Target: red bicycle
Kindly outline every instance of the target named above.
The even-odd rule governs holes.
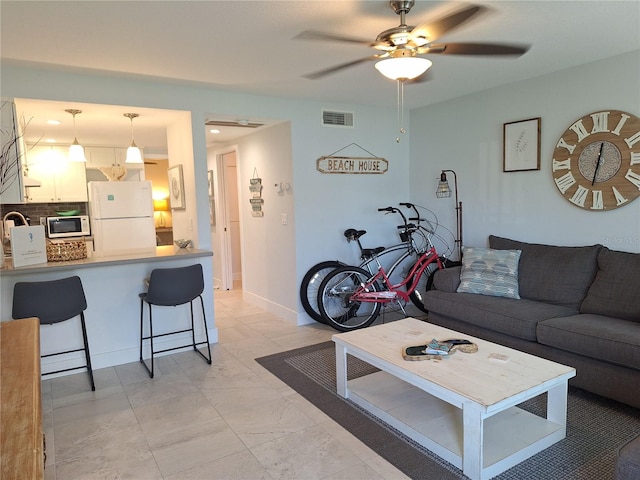
[[[403,280],[396,284],[392,284],[386,271],[374,254],[374,260],[377,264],[377,270],[373,275],[368,271],[358,267],[348,266],[338,268],[329,273],[320,284],[317,301],[320,313],[327,324],[340,331],[348,331],[366,327],[372,324],[380,313],[382,307],[392,303],[398,305],[406,316],[404,305],[415,296],[416,289],[423,284],[423,279],[429,275],[434,265],[439,269],[445,268],[443,262],[431,240],[432,232],[426,231],[427,247],[420,255]],[[399,210],[389,207],[395,212]]]

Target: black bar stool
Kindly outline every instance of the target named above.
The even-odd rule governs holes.
[[[201,295],[204,289],[204,281],[202,267],[199,263],[188,267],[170,268],[159,268],[152,271],[149,280],[148,291],[139,295],[141,300],[140,307],[140,361],[146,368],[151,378],[154,378],[154,358],[156,354],[192,346],[194,350],[203,357],[208,364],[212,363],[206,319],[203,299]],[[191,323],[191,328],[158,334],[153,334],[152,306],[175,306],[180,305],[190,303]],[[153,343],[155,338],[178,334],[191,331],[192,342],[188,344],[156,351]],[[196,343],[194,325],[193,302],[199,296],[201,304],[206,341]],[[143,343],[146,339],[150,341],[151,355],[151,367],[149,367],[143,358]],[[149,315],[149,336],[144,336],[143,322],[145,301],[148,305]],[[197,347],[206,344],[208,353],[208,357],[203,354]]]
[[[92,391],[95,391],[95,387],[85,323],[84,311],[87,307],[86,299],[81,281],[78,275],[58,280],[37,282],[17,282],[14,287],[12,315],[13,319],[18,319],[32,317],[38,317],[41,325],[50,325],[72,319],[79,316],[82,332],[84,347],[51,354],[42,355],[42,358],[84,351],[85,357],[85,365],[43,373],[42,376],[86,368],[88,372]]]

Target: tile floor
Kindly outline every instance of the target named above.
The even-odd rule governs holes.
[[[401,479],[405,476],[283,383],[254,362],[254,358],[328,340],[335,331],[328,326],[317,324],[299,327],[260,309],[243,303],[241,290],[215,291],[215,319],[219,332],[219,343],[212,345],[213,364],[209,366],[193,352],[182,352],[156,359],[156,377],[151,380],[138,362],[94,371],[96,392],[89,391],[86,372],[42,381],[43,420],[47,443],[46,480],[103,479],[186,479]]]

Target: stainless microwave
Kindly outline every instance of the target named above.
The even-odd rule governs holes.
[[[72,216],[50,217],[46,217],[46,224],[47,236],[50,238],[61,238],[83,236],[90,236],[90,228],[89,217],[85,215],[81,215],[79,216]]]

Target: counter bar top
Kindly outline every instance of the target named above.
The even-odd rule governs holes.
[[[55,272],[69,270],[76,270],[84,268],[103,266],[122,265],[153,261],[167,261],[171,260],[204,257],[213,255],[212,251],[189,248],[179,248],[173,245],[156,247],[155,252],[120,255],[115,255],[100,257],[95,256],[78,260],[49,262],[45,264],[40,264],[14,268],[10,258],[5,258],[4,268],[0,270],[0,275],[17,275],[29,273],[42,273]]]

